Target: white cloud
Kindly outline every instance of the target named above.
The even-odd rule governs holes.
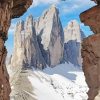
[[[85,1],[79,0],[72,0],[74,1],[70,0],[66,0],[65,2],[59,3],[61,11],[62,14],[69,13],[76,11],[77,9],[81,9],[84,8],[84,10],[95,5],[95,3],[89,0],[83,0]]]
[[[58,4],[58,5],[61,5],[62,13],[68,13],[72,11],[74,11],[78,9],[81,9],[82,7],[89,7],[89,6],[92,6],[95,4],[93,1],[90,1],[90,0],[84,0],[83,2],[82,0],[65,0],[64,2],[60,2],[61,0],[33,0],[33,3],[31,7],[31,9],[32,7],[36,7],[36,6],[42,5],[42,4]],[[62,1],[63,1],[63,0]]]
[[[85,1],[79,0],[72,0],[74,1],[70,0],[66,0],[65,3],[64,2],[61,6],[62,10],[62,13],[69,13],[73,11],[76,11],[77,9],[86,8],[87,10],[87,7],[90,7],[95,5],[95,3],[89,0],[83,0]]]
[[[33,3],[31,7],[35,7],[41,4],[50,4],[55,3],[59,3],[60,0],[33,0]]]
[[[66,4],[66,8],[68,6],[68,4],[71,4],[72,5],[72,8],[71,9],[74,9],[75,8],[76,9],[77,7],[82,7],[82,6],[91,6],[91,5],[94,5],[94,2],[89,0],[84,0],[83,2],[82,0],[66,0],[64,1],[64,4]],[[59,3],[61,0],[33,0],[33,3],[31,7],[35,7],[41,4],[52,4],[52,3],[56,3],[56,4]],[[75,6],[73,7],[73,6]],[[62,0],[63,1],[63,0]],[[76,8],[75,8],[76,7]]]
[[[62,6],[62,12],[64,13],[68,13],[73,11],[79,8],[79,6],[75,4],[71,6],[65,6],[67,5]]]

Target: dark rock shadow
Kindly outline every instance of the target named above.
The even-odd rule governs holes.
[[[59,65],[53,68],[44,69],[43,72],[47,73],[45,74],[54,75],[55,74],[60,75],[68,79],[73,81],[76,80],[77,74],[74,72],[82,72],[82,70],[77,67],[77,68],[73,65],[67,64],[69,65],[65,64],[61,64],[61,66]]]
[[[78,40],[72,40],[68,41],[68,42],[64,44],[64,61],[66,62],[70,62],[76,66],[80,66],[79,63],[78,59],[80,58],[81,47],[81,43],[79,42],[76,41]],[[80,63],[81,63],[81,62],[80,61]]]

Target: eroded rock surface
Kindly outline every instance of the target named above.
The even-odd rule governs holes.
[[[79,23],[75,20],[73,20],[69,22],[67,27],[65,28],[64,33],[64,39],[65,37],[64,44],[64,61],[69,62],[70,62],[76,66],[82,66],[82,62],[81,51],[81,43],[84,38],[85,38],[85,36],[81,29],[80,30],[80,26]]]
[[[100,18],[100,5],[96,5],[98,6],[93,7],[90,9],[86,11],[80,15],[81,19],[81,21],[85,23],[85,25],[86,25],[90,26],[91,30],[96,34],[100,33],[100,20],[99,22]]]
[[[61,22],[59,16],[59,12],[57,8],[53,5],[42,15],[42,16],[36,24],[36,31],[38,38],[39,44],[42,48],[41,47],[42,54],[47,64],[52,67],[56,66],[56,65],[61,63],[63,58],[64,42],[64,34]]]
[[[83,70],[85,74],[86,78],[86,82],[88,83],[89,89],[88,96],[89,94],[89,100],[99,100],[100,98],[99,99],[95,99],[95,95],[96,97],[99,92],[100,88],[100,76],[99,78],[100,70],[100,34],[96,34],[98,35],[93,35],[84,40],[82,48],[82,55],[84,60],[82,61],[84,61],[83,66]]]
[[[26,11],[31,4],[32,2],[32,0],[27,0],[29,1],[25,0],[24,1],[22,0],[16,0],[18,1],[14,0],[0,0],[0,100],[9,100],[9,96],[11,89],[10,90],[9,80],[9,76],[7,72],[5,64],[5,60],[7,53],[6,46],[5,48],[4,44],[7,39],[7,32],[9,28],[11,21],[12,18],[19,17]],[[15,13],[16,11],[16,15]]]
[[[97,1],[98,5],[82,13],[80,17],[81,17],[81,21],[85,23],[85,25],[89,25],[91,29],[95,34],[87,38],[83,41],[82,51],[83,61],[83,70],[85,74],[86,80],[87,83],[89,87],[89,91],[88,93],[89,99],[87,100],[100,100],[100,3],[99,3],[100,1],[98,0],[94,0]]]
[[[46,64],[41,52],[38,42],[36,34],[36,31],[34,25],[35,27],[35,24],[33,20],[33,17],[31,16],[29,16],[25,24],[25,30],[26,28],[25,33],[24,48],[25,49],[24,54],[25,52],[25,59],[26,57],[24,64],[25,62],[25,64],[24,68],[26,66],[27,68],[27,66],[31,67],[32,66],[36,68],[42,69],[47,66],[46,65]]]
[[[15,71],[16,67],[16,66],[20,66],[24,68],[33,68],[31,67],[42,69],[46,66],[44,59],[42,56],[38,43],[36,34],[34,26],[34,21],[32,16],[30,15],[25,22],[25,24],[23,21],[19,21],[17,25],[16,24],[16,29],[14,39],[14,51],[12,56],[11,63],[12,69],[14,69]]]

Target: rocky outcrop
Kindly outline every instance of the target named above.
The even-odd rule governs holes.
[[[36,24],[36,33],[38,37],[39,46],[40,46],[42,53],[43,56],[46,62],[49,66],[53,67],[58,64],[62,62],[63,56],[63,51],[64,39],[64,35],[63,30],[59,17],[59,12],[55,6],[53,4],[50,9],[45,12]]]
[[[43,69],[45,66],[46,68],[46,65],[43,57],[42,56],[41,51],[39,47],[39,45],[37,39],[36,32],[35,31],[35,27],[32,26],[34,25],[35,26],[33,21],[33,17],[31,16],[29,16],[25,24],[25,30],[26,28],[25,33],[24,48],[25,58],[26,58],[24,62],[25,63],[24,68],[26,66],[27,68],[27,66],[31,67],[32,66],[36,68]]]
[[[46,65],[46,64],[51,67],[53,67],[63,62],[70,62],[77,66],[82,66],[81,49],[81,42],[85,36],[76,20],[71,21],[65,29],[63,33],[63,31],[61,23],[59,17],[59,12],[55,6],[53,5],[48,9],[50,10],[45,11],[43,15],[37,20],[33,20],[33,16],[29,16],[25,23],[23,22],[19,22],[16,27],[14,43],[14,52],[12,56],[12,59],[11,64],[13,67],[20,66],[24,66],[24,68],[28,67],[29,68],[33,67],[43,69]]]
[[[89,100],[99,100],[100,98],[99,99],[95,99],[95,96],[99,93],[100,85],[100,80],[99,82],[100,78],[99,76],[100,72],[100,67],[99,69],[100,65],[100,34],[95,35],[91,36],[84,40],[82,48],[82,54],[84,63],[83,64],[83,70],[85,74],[86,78],[86,82],[88,83],[89,89],[88,96],[89,94]]]
[[[79,23],[75,20],[73,20],[69,22],[67,27],[65,28],[64,33],[64,39],[65,37],[64,46],[64,61],[69,62],[70,62],[76,66],[82,66],[82,62],[81,51],[81,43],[83,39],[84,37],[85,39],[85,36],[81,29],[80,30],[80,26]]]
[[[16,68],[16,66],[20,66],[24,68],[32,68],[32,66],[35,68],[43,69],[46,65],[41,53],[37,40],[37,38],[34,26],[34,21],[32,16],[30,15],[27,19],[25,23],[22,21],[18,22],[18,24],[16,26],[15,36],[13,37],[15,37],[14,42],[14,52],[12,56],[11,63],[12,68],[15,70]]]
[[[11,22],[11,19],[16,17],[20,17],[28,8],[31,4],[32,2],[32,0],[24,0],[24,3],[23,0],[16,0],[18,1],[14,0],[0,0],[0,100],[9,100],[9,95],[11,90],[10,89],[9,80],[9,76],[7,72],[5,64],[5,60],[7,53],[6,46],[5,48],[4,44],[7,39],[7,32]]]
[[[96,5],[98,6],[93,7],[90,9],[84,12],[80,15],[81,19],[81,21],[85,23],[85,25],[89,25],[91,29],[95,34],[87,38],[83,41],[82,51],[83,63],[83,69],[86,79],[86,81],[89,87],[89,91],[88,93],[89,99],[87,100],[100,100],[100,5]],[[98,2],[100,2],[99,0],[94,0],[99,4]]]
[[[17,67],[15,66],[23,66],[23,62],[24,60],[22,59],[25,59],[24,52],[23,44],[22,40],[23,36],[22,38],[23,34],[22,33],[24,29],[24,22],[23,21],[19,21],[16,26],[16,28],[14,36],[14,50],[11,60],[12,69],[16,70]]]
[[[23,22],[19,22],[16,27],[14,43],[14,52],[12,56],[12,59],[11,64],[13,67],[20,66],[24,66],[24,68],[29,67],[29,68],[33,66],[33,67],[37,68],[42,69],[47,66],[46,65],[46,64],[53,67],[60,63],[63,59],[63,55],[64,35],[63,30],[59,17],[59,13],[55,6],[51,6],[51,8],[44,13],[43,16],[38,19],[38,21],[33,20],[33,17],[31,16],[27,19],[25,23]]]
[[[80,15],[81,19],[81,21],[85,23],[85,25],[89,25],[91,29],[95,34],[100,33],[100,24],[99,20],[100,16],[100,6],[98,6],[100,5],[96,6],[86,11]]]

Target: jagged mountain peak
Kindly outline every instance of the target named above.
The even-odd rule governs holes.
[[[75,68],[75,66],[81,66],[82,62],[81,55],[81,43],[82,39],[81,38],[85,36],[83,34],[83,33],[77,21],[73,20],[69,22],[67,28],[63,31],[62,25],[59,16],[58,10],[53,4],[37,21],[35,20],[34,19],[32,15],[29,15],[24,23],[20,21],[18,23],[16,26],[17,27],[16,29],[14,43],[14,52],[12,56],[10,61],[12,69],[12,73],[14,74],[14,80],[16,84],[12,83],[14,88],[13,87],[12,93],[14,92],[16,94],[12,94],[12,98],[14,97],[17,100],[21,99],[21,100],[25,99],[22,97],[26,97],[24,98],[32,100],[34,99],[33,94],[34,96],[33,90],[33,84],[32,87],[30,83],[34,84],[36,86],[41,86],[39,87],[34,87],[34,88],[38,88],[41,94],[46,85],[48,88],[47,84],[46,84],[42,86],[41,81],[43,83],[41,80],[45,80],[48,81],[44,83],[50,83],[49,84],[51,85],[49,87],[53,86],[54,90],[53,91],[58,89],[59,91],[59,86],[61,86],[60,90],[62,95],[60,99],[57,95],[53,98],[55,99],[49,98],[52,100],[60,100],[64,100],[64,95],[68,100],[68,96],[66,96],[66,93],[69,93],[69,95],[73,95],[68,91],[72,91],[70,87],[71,83],[73,87],[73,82],[72,82],[66,81],[66,85],[64,85],[63,84],[61,75],[69,77],[69,75],[71,75],[72,81],[74,80],[73,75],[73,71],[75,71],[75,69],[79,69],[80,68]],[[45,72],[47,69],[47,73],[52,74],[52,72],[56,75],[58,74],[57,78],[55,77],[54,77],[54,82],[52,79],[48,74],[39,72],[40,71],[35,70],[35,68],[40,69]],[[67,86],[67,82],[69,88],[67,92],[65,91],[65,87]],[[46,91],[49,94],[51,92],[52,94],[51,88]],[[38,84],[33,82],[35,82],[35,78],[37,81],[37,77],[39,80]],[[73,69],[72,74],[69,74],[69,70]],[[29,76],[31,76],[32,74],[32,81],[29,80]],[[28,89],[26,83],[30,85]],[[65,64],[59,65],[62,63],[65,62]],[[75,89],[75,95],[77,91]],[[73,64],[75,65],[72,69]],[[55,79],[58,79],[59,76],[59,80],[56,80]],[[51,91],[49,93],[48,90],[50,90]],[[81,36],[81,32],[82,33],[82,37]],[[69,62],[69,64],[66,63],[67,62]],[[49,67],[49,68],[48,69],[47,64]],[[60,67],[55,66],[58,65]],[[61,74],[60,78],[59,74]],[[62,91],[64,94],[63,96]],[[54,67],[52,68],[50,68],[50,67]],[[62,83],[61,84],[61,85],[58,84]],[[14,95],[17,94],[17,96]],[[64,40],[65,37],[65,42]],[[24,90],[26,91],[21,91]]]
[[[55,12],[59,12],[59,11],[55,4],[52,4],[49,9],[49,11],[51,11],[55,13]]]
[[[52,5],[44,14],[44,18],[42,15],[38,20],[39,21],[34,20],[33,16],[31,15],[28,16],[24,25],[23,22],[19,21],[17,25],[18,27],[19,25],[18,29],[16,29],[19,35],[16,36],[14,37],[18,37],[16,39],[18,45],[20,44],[19,48],[20,47],[24,47],[24,51],[23,53],[25,54],[27,50],[27,54],[25,56],[29,57],[30,59],[28,61],[32,63],[34,63],[34,61],[32,62],[31,62],[32,60],[33,58],[32,58],[31,53],[33,56],[32,48],[34,48],[35,46],[34,52],[36,53],[35,57],[38,56],[37,61],[35,59],[34,57],[35,63],[36,67],[38,67],[37,63],[38,60],[39,62],[43,61],[43,65],[47,65],[46,64],[53,67],[62,62],[64,57],[62,56],[66,56],[65,52],[68,54],[68,55],[67,56],[68,59],[66,61],[71,61],[73,59],[69,59],[70,57],[68,57],[69,53],[73,57],[71,58],[75,58],[74,61],[75,63],[77,59],[77,61],[76,65],[82,65],[80,64],[79,63],[81,58],[80,54],[81,42],[83,37],[85,37],[84,34],[80,28],[80,26],[77,20],[71,20],[68,24],[66,28],[65,28],[63,33],[63,30],[62,25],[60,20],[58,10],[55,6],[56,5]],[[19,38],[21,42],[19,44],[18,39]],[[23,35],[20,35],[22,32],[23,32]],[[73,48],[69,48],[72,47],[73,45]],[[18,47],[16,46],[15,46],[16,48]],[[38,49],[38,50],[35,49],[39,48]],[[78,56],[77,57],[77,58],[74,57]],[[32,42],[33,44],[30,43]],[[40,57],[41,59],[38,58]],[[19,30],[20,28],[20,32]],[[78,47],[78,51],[77,49]],[[67,51],[70,50],[70,52],[69,51]],[[39,52],[39,56],[38,54]],[[64,53],[65,55],[63,55]],[[27,57],[26,59],[28,59]],[[24,46],[23,45],[24,43]],[[65,50],[64,49],[65,47]],[[43,69],[43,66],[42,67]]]
[[[57,8],[53,5],[46,11],[45,12],[42,17],[41,16],[38,22],[37,21],[36,32],[37,36],[41,39],[38,39],[42,41],[40,41],[40,45],[44,46],[43,47],[41,51],[43,51],[43,55],[48,65],[51,66],[51,65],[54,66],[60,63],[63,57],[62,58],[63,52],[63,48],[64,38],[64,34],[61,22],[59,16],[59,14]],[[58,55],[56,51],[59,50],[58,53]],[[58,49],[57,47],[58,45]]]
[[[23,31],[24,29],[24,21],[23,20],[19,20],[16,25],[16,27],[15,31]]]
[[[77,25],[78,27],[79,25],[79,24],[77,20],[71,20],[68,24],[69,27],[73,27]]]
[[[30,14],[26,19],[26,21],[25,22],[30,24],[34,24],[33,23],[35,20],[33,16],[33,15]]]
[[[33,22],[34,20],[32,15],[29,15],[26,20],[25,22],[26,26],[26,27],[30,25],[28,24],[33,25]]]
[[[41,53],[41,51],[39,47],[36,34],[35,27],[33,23],[34,23],[34,20],[32,15],[30,15],[30,17],[29,15],[24,23],[26,24],[21,24],[23,23],[19,21],[17,25],[16,26],[16,31],[14,37],[14,52],[12,56],[11,61],[12,69],[16,69],[14,67],[18,66],[18,67],[20,66],[24,68],[32,68],[32,67],[41,69],[45,67],[46,65]],[[23,25],[23,30],[22,28]]]
[[[71,38],[71,40],[75,40],[80,43],[82,41],[81,36],[83,33],[80,32],[82,32],[80,28],[80,26],[77,20],[70,20],[72,21],[68,22],[68,24],[66,28],[64,30],[65,35],[64,33],[65,37],[65,42],[68,42]]]
[[[75,66],[79,65],[77,66],[82,66],[81,50],[81,43],[83,39],[84,37],[85,39],[85,36],[83,32],[80,27],[80,23],[79,25],[78,21],[74,20],[71,20],[68,24],[66,28],[64,30],[64,39],[65,37],[64,46],[64,57],[65,61],[69,61],[75,65]]]
[[[59,14],[59,10],[57,9],[56,5],[52,4],[54,5],[51,5],[49,9],[45,10],[40,18],[40,20],[43,19],[45,19],[46,16],[52,17],[51,18],[56,14],[58,15]],[[49,16],[49,15],[50,15],[51,16]]]

